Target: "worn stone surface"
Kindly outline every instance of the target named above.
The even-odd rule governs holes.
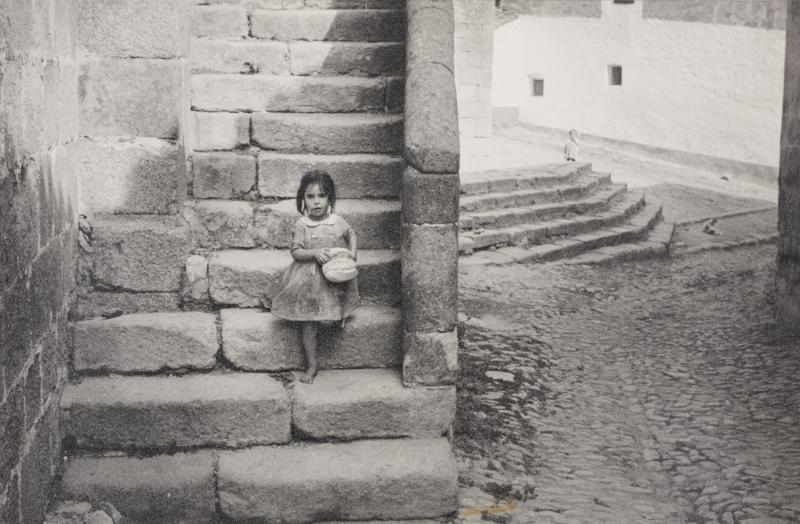
[[[445,333],[433,333],[405,332],[403,342],[405,354],[403,364],[403,381],[406,386],[420,386],[453,384],[458,370],[458,341],[456,331]]]
[[[359,76],[401,76],[405,74],[405,48],[402,43],[324,42],[306,42],[298,41],[289,43],[289,48],[291,59],[291,75],[320,75],[343,74]]]
[[[402,184],[403,204],[403,222],[407,224],[431,224],[454,223],[459,219],[459,195],[460,189],[459,176],[455,174],[439,174],[421,173],[410,167],[404,171]]]
[[[783,0],[767,0],[763,2],[730,1],[720,0],[701,2],[690,0],[680,0],[672,2],[654,1],[643,2],[642,18],[649,18],[690,22],[698,22],[710,24],[737,25],[770,29],[785,29],[787,21],[786,10],[787,2]]]
[[[357,244],[360,249],[385,249],[399,246],[398,232],[400,224],[400,205],[399,201],[383,200],[359,200],[337,199],[334,212],[344,218],[357,234]],[[255,222],[263,237],[263,241],[274,247],[290,247],[293,225],[299,216],[296,209],[294,200],[285,200],[277,204],[263,204],[257,208],[256,213],[260,218]]]
[[[231,73],[277,75],[290,75],[289,54],[289,48],[286,42],[235,41],[200,39],[196,38],[191,40],[191,68],[194,73]]]
[[[255,233],[253,228],[254,220],[254,211],[251,203],[233,200],[200,200],[187,203],[181,214],[188,222],[191,228],[193,240],[201,247],[223,248],[234,247],[253,247],[257,244],[254,239]]]
[[[405,97],[405,158],[418,171],[430,173],[459,173],[459,146],[457,101],[453,65],[453,17],[452,4],[445,2],[433,2],[429,0],[408,0],[408,19],[407,66]]]
[[[364,112],[383,110],[385,106],[386,80],[379,78],[364,78],[344,76],[309,77],[260,75],[194,74],[191,80],[191,103],[193,108],[208,111],[261,111],[284,112]]]
[[[251,35],[260,38],[288,41],[297,40],[321,40],[367,42],[402,42],[405,36],[405,13],[401,10],[372,11],[355,9],[351,11],[319,10],[304,10],[277,12],[257,11],[252,15]]]
[[[192,158],[192,174],[193,178],[192,193],[196,198],[246,198],[256,183],[256,160],[254,156],[246,154],[238,154],[223,152],[216,152],[212,153],[193,153]]]
[[[221,314],[223,349],[225,357],[236,368],[252,371],[270,371],[306,368],[305,356],[301,346],[297,324],[280,320],[269,313],[256,310],[236,309],[222,309]],[[400,328],[401,320],[399,310],[383,306],[361,305],[347,320],[346,328],[324,327],[319,350],[319,364],[322,369],[339,368],[374,368],[397,367],[401,364]]]
[[[179,291],[181,271],[192,247],[188,224],[176,217],[121,216],[97,218],[94,223],[94,252],[91,256],[93,267],[93,281],[96,288],[123,288],[130,291],[145,291],[158,292]]]
[[[110,58],[84,61],[81,65],[80,84],[80,130],[82,135],[133,135],[137,136],[174,139],[178,137],[178,119],[182,85],[181,67],[178,61],[150,59],[118,59]]]
[[[108,377],[84,378],[80,384],[67,386],[61,400],[61,409],[64,416],[65,434],[84,449],[178,448],[219,446],[226,447],[241,447],[262,444],[286,443],[290,440],[291,405],[288,393],[280,382],[264,374],[195,374],[182,377]]]
[[[180,299],[178,293],[143,293],[88,291],[82,291],[79,295],[74,313],[76,321],[105,315],[163,311],[178,311],[180,304]]]
[[[181,294],[184,300],[207,302],[209,297],[208,261],[206,257],[199,255],[192,255],[187,260],[184,274]]]
[[[175,214],[186,193],[186,180],[181,153],[176,143],[155,139],[110,139],[101,140],[83,139],[76,145],[81,192],[80,197],[84,211],[98,213],[148,213]]]
[[[405,329],[409,331],[427,332],[432,331],[451,331],[455,326],[457,319],[458,253],[458,231],[456,224],[410,226],[403,224],[402,265],[402,286]]]
[[[162,522],[165,517],[178,521],[204,523],[216,522],[214,474],[216,451],[197,451],[196,452],[141,458],[130,456],[117,456],[97,458],[85,457],[75,457],[68,462],[62,482],[62,490],[65,497],[97,503],[110,502],[127,518],[142,522]]]
[[[403,158],[380,155],[297,155],[266,152],[261,152],[258,157],[259,189],[260,196],[294,198],[301,178],[307,172],[313,170],[324,170],[330,174],[336,186],[337,198],[398,197],[400,193],[400,183],[404,163]]]
[[[444,435],[453,421],[455,414],[455,388],[451,386],[441,387],[407,388],[403,386],[401,372],[394,370],[361,370],[321,371],[312,385],[297,383],[294,389],[293,412],[293,426],[306,437],[317,439],[353,439],[383,437],[397,437],[432,438]]]
[[[79,0],[78,4],[78,33],[79,45],[89,53],[105,56],[128,58],[173,58],[183,56],[186,48],[186,25],[185,21],[189,11],[189,2],[185,0],[165,3],[157,0],[107,2],[103,0]]]
[[[268,521],[284,520],[291,522],[314,521],[322,514],[328,519],[345,519],[349,520],[423,518],[443,516],[454,510],[457,504],[455,465],[446,439],[415,439],[411,440],[370,440],[339,444],[315,444],[304,446],[264,447],[220,454],[219,481],[220,508],[225,516],[235,519],[259,518]]]
[[[195,151],[228,150],[240,148],[250,143],[250,115],[245,113],[229,113],[201,112],[193,111],[191,115],[193,122],[192,144]]]
[[[199,5],[192,7],[191,34],[194,37],[221,38],[242,38],[248,35],[247,9],[240,5]],[[189,42],[194,54],[196,41]]]
[[[218,304],[251,307],[271,304],[271,299],[278,290],[282,275],[291,262],[291,256],[287,250],[252,249],[254,250],[222,250],[209,255],[209,287],[212,301]],[[376,301],[388,304],[397,304],[400,299],[400,258],[398,252],[390,250],[364,250],[358,252],[359,291],[362,298],[372,302]]]
[[[125,315],[107,320],[95,319],[74,323],[75,339],[74,366],[76,370],[107,370],[125,372],[157,371],[163,368],[178,369],[208,369],[216,365],[215,355],[218,349],[217,330],[214,315],[200,312],[160,312]]]
[[[370,153],[395,153],[402,150],[403,136],[403,118],[394,115],[368,114],[338,114],[334,115],[316,114],[283,114],[257,113],[252,116],[252,141],[261,148],[286,152],[326,154]]]

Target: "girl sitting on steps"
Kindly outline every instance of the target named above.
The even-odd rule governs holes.
[[[341,323],[342,329],[346,319],[358,304],[359,298],[356,278],[340,283],[331,282],[323,275],[322,266],[340,252],[356,260],[356,233],[344,220],[333,212],[336,200],[335,186],[329,174],[323,171],[310,171],[302,177],[296,196],[296,208],[302,216],[295,222],[290,250],[293,260],[282,279],[280,290],[272,300],[271,313],[282,319],[299,322],[301,326],[302,342],[307,362],[307,370],[300,378],[301,382],[312,383],[318,371],[318,335],[320,324]]]

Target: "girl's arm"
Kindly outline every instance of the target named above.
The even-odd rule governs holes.
[[[330,260],[329,249],[307,249],[298,247],[291,250],[291,254],[294,259],[300,262],[304,262],[315,261],[322,264]]]
[[[351,253],[354,261],[357,260],[357,237],[355,231],[349,226],[346,232],[345,236],[348,246]]]

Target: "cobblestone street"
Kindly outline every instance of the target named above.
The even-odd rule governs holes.
[[[774,331],[773,314],[774,244],[607,267],[570,266],[558,264],[461,269],[460,277],[461,344],[457,441],[461,475],[462,519],[507,522],[709,522],[762,524],[800,521],[800,349],[778,341]]]

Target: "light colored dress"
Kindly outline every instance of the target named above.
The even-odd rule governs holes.
[[[357,279],[338,284],[332,283],[325,279],[320,266],[316,261],[301,262],[294,259],[283,276],[280,290],[272,300],[271,312],[279,318],[294,321],[338,321],[349,316],[358,305],[359,299]],[[299,218],[294,225],[291,249],[314,249],[340,247],[348,248],[347,240],[354,232],[344,219],[332,213],[325,219],[317,222],[306,216]]]
[[[569,161],[575,161],[578,155],[580,147],[578,143],[573,140],[569,140],[566,144],[564,148],[565,159]]]

